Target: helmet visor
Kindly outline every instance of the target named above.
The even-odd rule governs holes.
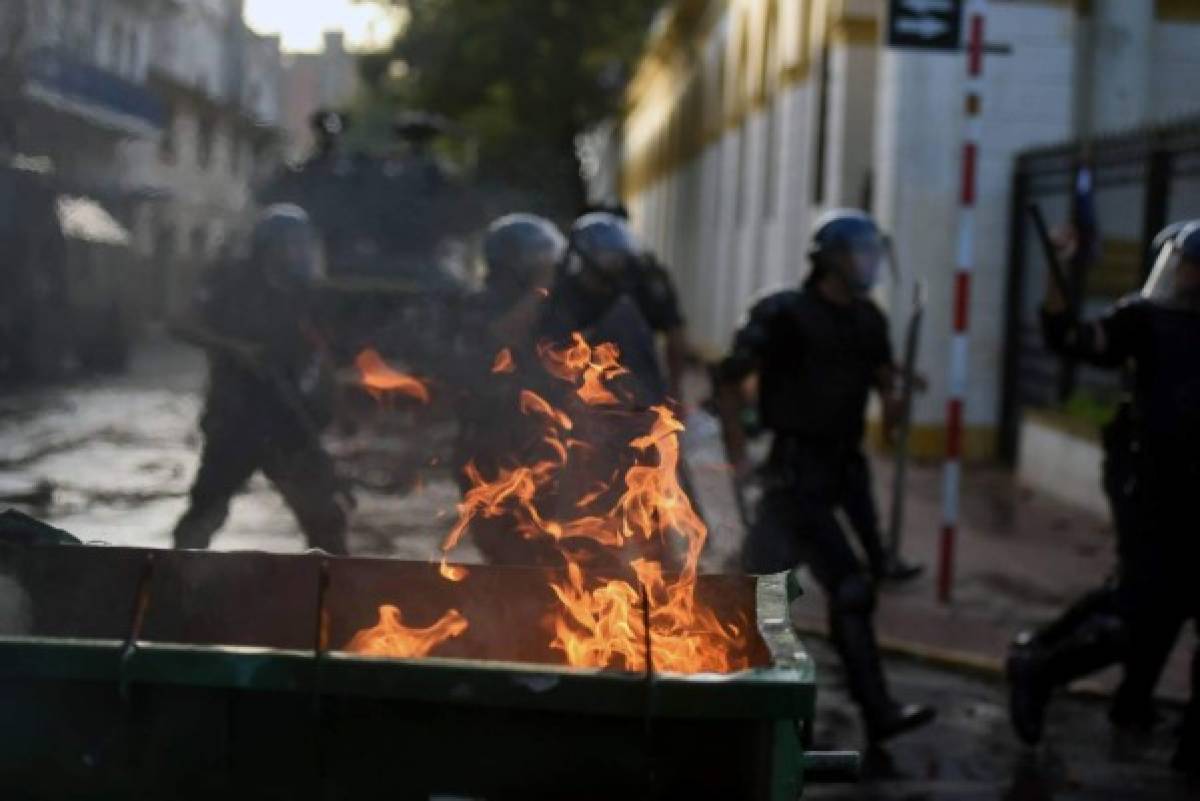
[[[860,294],[868,294],[875,288],[881,276],[888,268],[888,254],[883,241],[878,237],[872,237],[853,242],[847,251],[844,265],[847,280],[853,290]]]
[[[308,286],[322,279],[325,274],[324,252],[319,240],[307,226],[292,226],[281,231],[277,237],[267,248],[264,254],[268,276],[276,283],[296,287]]]
[[[582,271],[590,277],[595,287],[611,294],[619,294],[632,289],[636,283],[637,262],[631,255],[615,251],[606,251],[592,254],[575,247],[574,251],[582,267]]]
[[[1175,241],[1169,241],[1160,250],[1152,270],[1142,290],[1142,296],[1147,299],[1163,301],[1172,299],[1176,296],[1178,274],[1182,258],[1182,254]]]

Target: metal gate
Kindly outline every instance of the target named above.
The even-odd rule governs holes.
[[[1112,302],[1139,287],[1152,264],[1151,244],[1155,235],[1170,221],[1200,217],[1200,116],[1161,127],[1095,139],[1086,144],[1080,141],[1028,150],[1017,156],[1013,177],[1003,386],[1000,414],[1000,454],[1012,464],[1016,461],[1022,412],[1027,408],[1085,407],[1100,413],[1119,395],[1119,378],[1111,373],[1065,367],[1042,347],[1038,313],[1045,294],[1048,266],[1029,213],[1030,204],[1039,204],[1051,226],[1071,220],[1077,178],[1084,165],[1091,171],[1099,243],[1098,258],[1073,276],[1084,316],[1096,315]]]

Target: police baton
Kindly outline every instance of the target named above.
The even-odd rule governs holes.
[[[1032,203],[1027,207],[1031,216],[1049,268],[1050,274],[1066,306],[1069,319],[1075,322],[1079,317],[1079,307],[1081,300],[1073,289],[1074,283],[1069,280],[1060,260],[1045,219],[1040,207],[1037,203]],[[1075,360],[1068,355],[1064,355],[1062,359],[1058,393],[1060,400],[1065,400],[1071,393],[1074,384]]]
[[[1043,213],[1038,203],[1030,203],[1027,208],[1031,216],[1053,280],[1065,302],[1070,303],[1073,294],[1070,283],[1062,266]]]

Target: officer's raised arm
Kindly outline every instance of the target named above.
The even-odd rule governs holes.
[[[1058,355],[1075,359],[1100,367],[1119,367],[1127,356],[1140,298],[1136,296],[1122,300],[1098,318],[1091,320],[1081,320],[1074,317],[1056,285],[1051,281],[1047,290],[1047,297],[1041,312],[1041,324],[1044,343],[1047,349]]]
[[[735,335],[733,346],[729,355],[718,365],[715,375],[717,405],[721,421],[726,457],[737,475],[744,476],[752,470],[746,451],[746,435],[741,416],[747,402],[745,386],[748,380],[758,372],[762,354],[768,342],[771,317],[775,314],[775,305],[770,297],[754,306]]]

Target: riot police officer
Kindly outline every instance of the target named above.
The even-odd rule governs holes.
[[[1122,300],[1097,321],[1072,320],[1062,295],[1052,284],[1043,311],[1043,331],[1049,348],[1099,367],[1132,370],[1131,434],[1134,443],[1119,505],[1113,504],[1118,523],[1120,571],[1106,625],[1101,614],[1084,615],[1076,634],[1045,646],[1043,638],[1033,638],[1012,662],[1013,722],[1022,738],[1034,743],[1040,738],[1046,705],[1052,688],[1121,657],[1125,676],[1114,700],[1110,716],[1117,725],[1144,727],[1152,723],[1152,694],[1183,623],[1200,615],[1200,598],[1191,575],[1200,551],[1193,497],[1200,474],[1200,325],[1200,220],[1165,231],[1154,269],[1142,294]],[[1174,764],[1181,769],[1200,771],[1200,658],[1193,664],[1193,691]]]
[[[542,369],[538,346],[546,341],[567,346],[577,332],[593,345],[607,341],[618,345],[626,372],[611,384],[623,403],[621,409],[606,409],[611,414],[579,416],[575,433],[594,446],[572,460],[570,475],[559,479],[554,497],[543,498],[547,506],[565,503],[564,513],[577,513],[573,505],[596,480],[608,480],[631,435],[624,429],[610,437],[598,428],[636,424],[649,407],[665,401],[665,384],[657,365],[652,333],[628,291],[639,248],[626,223],[612,215],[600,213],[581,217],[565,238],[549,220],[526,214],[511,214],[496,220],[489,228],[483,245],[487,271],[484,291],[474,300],[458,349],[463,374],[449,380],[461,387],[459,407],[460,431],[455,460],[460,472],[470,462],[485,476],[494,476],[500,468],[530,462],[544,445],[544,424],[518,412],[520,391],[530,389],[559,409],[575,402],[568,386]],[[503,521],[476,520],[471,535],[490,562],[561,564],[560,545],[514,537],[512,527]],[[508,351],[505,369],[495,370],[495,357],[501,350]],[[592,559],[610,558],[612,554],[594,553]],[[580,426],[591,426],[588,435],[580,434]],[[588,547],[588,543],[571,543],[567,547]]]
[[[636,263],[631,289],[632,297],[653,332],[662,336],[664,343],[665,368],[669,397],[675,400],[682,400],[682,383],[688,360],[694,358],[693,351],[688,341],[686,321],[682,312],[676,287],[670,272],[657,255],[652,250],[644,249]],[[625,221],[629,220],[627,208],[620,204],[601,204],[591,207],[589,211],[607,212]]]
[[[461,388],[459,446],[461,466],[472,459],[489,474],[494,472],[505,456],[517,456],[524,450],[522,425],[497,426],[496,415],[516,406],[516,392],[522,387],[546,393],[541,385],[536,348],[536,330],[567,246],[566,239],[553,222],[535,215],[517,213],[500,217],[488,227],[482,247],[487,269],[483,291],[469,299],[456,349],[457,359],[448,367],[456,372],[448,381]],[[496,357],[506,350],[506,366],[496,368]],[[534,439],[541,439],[540,426]]]
[[[568,235],[568,250],[538,325],[539,335],[566,344],[574,331],[582,332],[591,343],[612,342],[619,347],[622,363],[630,372],[624,380],[636,406],[647,407],[666,402],[668,389],[659,362],[652,329],[636,297],[639,286],[642,249],[625,220],[609,212],[591,212],[580,217],[572,225]]]
[[[333,461],[320,443],[320,431],[329,422],[332,387],[309,285],[323,273],[319,241],[306,213],[297,206],[282,204],[265,209],[254,228],[247,258],[221,267],[202,289],[190,318],[175,326],[177,335],[209,352],[209,383],[201,426],[206,437],[199,469],[190,491],[190,507],[174,529],[174,544],[181,548],[206,548],[227,517],[230,501],[251,476],[260,469],[283,495],[311,546],[333,553],[346,553],[345,534],[349,501],[336,476]]]
[[[850,691],[861,710],[869,742],[878,743],[933,720],[932,708],[896,703],[887,687],[873,627],[875,592],[871,574],[860,562],[835,517],[835,510],[861,504],[864,420],[869,393],[876,389],[890,415],[897,403],[891,350],[884,316],[868,296],[884,263],[883,237],[873,219],[859,211],[832,211],[817,221],[809,254],[813,269],[803,287],[776,292],[757,302],[736,335],[732,351],[716,371],[727,456],[740,474],[750,471],[742,425],[740,387],[753,373],[758,375],[760,418],[774,435],[759,511],[744,545],[743,566],[750,574],[786,571],[806,562],[828,596],[830,634],[845,668]],[[884,566],[877,530],[857,531],[877,571]]]
[[[1099,586],[1084,594],[1050,623],[1038,629],[1020,632],[1011,645],[1006,667],[1010,688],[1010,711],[1015,731],[1022,740],[1032,745],[1041,740],[1046,709],[1053,689],[1083,676],[1119,663],[1124,656],[1127,632],[1122,612],[1121,572],[1119,568]],[[1102,486],[1107,499],[1116,535],[1118,565],[1126,562],[1126,553],[1140,544],[1135,534],[1136,506],[1134,502],[1138,445],[1134,421],[1133,399],[1129,391],[1130,376],[1126,368],[1126,389],[1111,420],[1103,427],[1101,440],[1103,448]],[[1144,726],[1153,717],[1148,696],[1140,709],[1126,708],[1117,723],[1124,726]],[[1155,239],[1151,251],[1157,255],[1171,243],[1185,225],[1176,222],[1163,230]],[[1069,258],[1074,247],[1071,235],[1062,237],[1059,257]]]

